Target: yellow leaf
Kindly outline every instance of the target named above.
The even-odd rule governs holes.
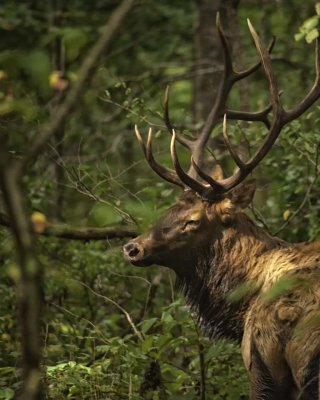
[[[7,78],[7,73],[5,71],[1,70],[0,71],[0,80],[5,80],[3,79]]]
[[[68,80],[64,79],[61,71],[56,70],[52,72],[49,77],[49,86],[58,91],[62,91],[66,89],[67,88],[69,84]]]
[[[286,221],[287,221],[291,213],[292,212],[288,209],[284,211],[283,215],[283,219]]]
[[[35,232],[40,234],[44,232],[47,226],[47,219],[45,215],[43,213],[39,212],[33,212],[31,216],[31,221]]]

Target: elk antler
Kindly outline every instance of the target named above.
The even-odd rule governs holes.
[[[148,140],[146,148],[136,127],[136,133],[149,165],[163,178],[177,185],[190,188],[206,199],[212,200],[216,197],[230,190],[243,181],[264,158],[278,137],[284,125],[302,115],[320,96],[320,50],[319,39],[316,43],[316,78],[313,86],[304,99],[292,110],[285,110],[280,101],[280,94],[271,66],[270,53],[275,42],[274,38],[268,49],[263,46],[260,39],[252,25],[248,19],[249,29],[260,57],[260,61],[246,71],[236,72],[233,68],[230,49],[220,22],[219,14],[217,14],[217,29],[221,40],[224,56],[224,71],[217,97],[198,138],[194,140],[190,140],[176,133],[169,116],[169,89],[166,90],[164,102],[164,118],[168,131],[172,134],[171,147],[171,155],[175,171],[166,168],[156,163],[153,157],[151,149],[151,130],[149,130]],[[234,84],[238,81],[245,78],[255,71],[262,65],[269,87],[270,105],[258,112],[249,112],[228,110],[226,105],[229,93]],[[204,150],[212,130],[219,120],[223,115],[223,135],[226,146],[238,168],[233,175],[225,179],[215,180],[202,170]],[[234,149],[227,131],[227,118],[263,122],[269,130],[267,135],[262,144],[251,158],[245,162],[241,159]],[[189,149],[192,153],[190,170],[186,173],[182,168],[177,157],[175,145],[176,141]],[[273,115],[272,120],[268,120],[268,115],[271,110]],[[204,184],[197,181],[198,176],[208,184]]]
[[[144,143],[141,135],[136,124],[135,129],[136,136],[139,142],[143,152],[149,165],[158,175],[169,182],[177,185],[183,188],[184,186],[180,180],[176,172],[157,163],[153,156],[152,151],[152,128],[149,128],[147,143],[147,148]]]

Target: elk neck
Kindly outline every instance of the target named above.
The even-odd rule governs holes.
[[[223,230],[220,237],[214,240],[199,251],[197,257],[192,261],[196,265],[189,265],[180,270],[176,270],[177,276],[177,287],[181,289],[192,309],[196,312],[199,322],[210,337],[226,336],[240,341],[243,333],[243,315],[248,307],[252,298],[258,291],[252,292],[250,296],[246,296],[238,302],[230,301],[229,294],[246,283],[253,282],[261,288],[265,276],[264,272],[270,252],[287,247],[287,243],[277,238],[271,236],[258,226],[244,213],[239,213],[231,225]]]

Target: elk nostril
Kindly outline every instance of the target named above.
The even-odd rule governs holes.
[[[128,254],[129,254],[130,257],[134,257],[139,254],[140,250],[136,247],[135,247],[131,249]]]
[[[133,243],[127,243],[123,248],[124,253],[129,257],[132,258],[136,256],[140,253],[140,251],[137,245]]]

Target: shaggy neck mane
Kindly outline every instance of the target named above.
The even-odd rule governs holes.
[[[184,273],[180,274],[177,270],[177,285],[183,292],[189,305],[196,312],[199,322],[210,337],[224,335],[237,340],[241,339],[243,332],[243,314],[254,294],[247,296],[235,303],[228,300],[228,295],[233,291],[246,282],[254,280],[259,276],[259,272],[263,269],[263,256],[272,249],[288,246],[285,242],[270,236],[259,227],[243,213],[239,213],[232,225],[223,231],[223,235],[208,246],[200,250],[196,256],[196,265],[191,265],[184,269]],[[189,272],[185,274],[187,268]]]

